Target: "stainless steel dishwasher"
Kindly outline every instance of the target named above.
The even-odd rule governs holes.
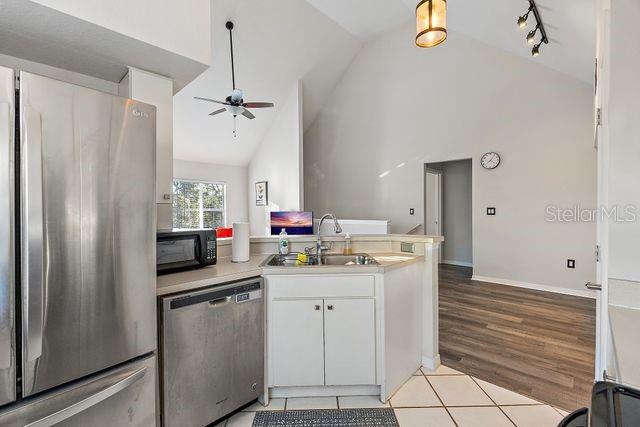
[[[260,277],[188,293],[161,298],[161,379],[162,417],[164,426],[196,427],[209,424],[257,398],[263,392],[264,376],[264,312],[263,281]]]

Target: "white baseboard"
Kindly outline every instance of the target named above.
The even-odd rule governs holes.
[[[444,258],[441,262],[442,264],[446,264],[450,265],[468,267],[473,267],[473,263],[459,261],[451,260],[444,260]]]
[[[432,371],[436,370],[440,365],[441,363],[440,359],[440,355],[439,354],[432,358],[426,356],[422,356],[422,358],[421,365],[426,368]]]
[[[360,386],[297,386],[275,387],[269,389],[270,398],[282,398],[305,397],[338,396],[362,396],[367,395],[380,396],[382,388],[378,385],[362,385]]]
[[[529,283],[505,279],[483,276],[473,275],[470,280],[487,282],[523,288],[549,292],[568,295],[590,298],[595,299],[597,295],[596,291],[586,290],[577,290],[557,287],[553,286]]]

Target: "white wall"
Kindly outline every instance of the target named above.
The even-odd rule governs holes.
[[[442,258],[443,262],[466,265],[473,265],[472,246],[472,160],[461,160],[442,163],[441,165],[443,184],[443,232],[445,240],[442,250]]]
[[[249,164],[248,173],[248,200],[251,235],[257,236],[270,234],[270,212],[281,210],[301,210],[303,206],[302,132],[302,85],[298,82],[289,91],[282,106]],[[268,206],[255,206],[255,183],[260,181],[268,181]]]
[[[127,0],[32,0],[38,3],[103,27],[206,64],[211,64],[211,27],[210,1],[206,0],[137,0],[133,1]]]
[[[595,223],[553,223],[545,221],[547,205],[595,207],[596,155],[593,145],[593,88],[577,80],[451,31],[446,43],[438,48],[421,50],[412,43],[414,30],[412,25],[388,32],[366,45],[355,59],[330,97],[326,106],[305,134],[305,188],[306,208],[315,211],[333,211],[342,218],[382,218],[392,220],[392,233],[406,233],[423,214],[423,163],[469,158],[477,165],[484,151],[498,151],[502,156],[502,164],[494,171],[473,168],[473,251],[474,275],[583,291],[585,282],[594,278]],[[486,206],[497,207],[497,216],[485,216]],[[567,258],[576,259],[576,269],[566,269]],[[410,207],[416,210],[416,216],[409,216]]]
[[[248,222],[248,189],[247,178],[248,168],[240,166],[232,166],[180,160],[174,158],[173,167],[174,178],[179,179],[214,182],[222,182],[226,184],[226,199],[227,215],[226,220],[227,226],[231,226],[235,222]]]

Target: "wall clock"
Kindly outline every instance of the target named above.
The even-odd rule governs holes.
[[[501,161],[499,154],[494,152],[486,152],[481,158],[481,165],[486,169],[495,169],[500,163],[500,159]]]

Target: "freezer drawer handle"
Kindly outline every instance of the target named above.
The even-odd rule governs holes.
[[[142,367],[123,379],[80,401],[45,417],[31,423],[25,425],[25,427],[49,427],[61,422],[77,414],[85,411],[99,403],[104,401],[112,396],[129,387],[144,377],[147,367]]]
[[[219,298],[212,300],[209,301],[209,305],[212,307],[216,307],[220,306],[225,305],[230,302],[232,298],[231,296],[229,296],[225,297]]]
[[[44,229],[43,225],[42,174],[42,130],[41,115],[32,108],[25,106],[24,111],[24,129],[22,149],[24,153],[24,173],[23,188],[25,196],[23,200],[23,284],[25,304],[24,312],[26,339],[25,347],[27,361],[34,361],[42,355],[42,340],[44,315],[43,308],[45,293],[44,287],[43,260],[43,239]]]

